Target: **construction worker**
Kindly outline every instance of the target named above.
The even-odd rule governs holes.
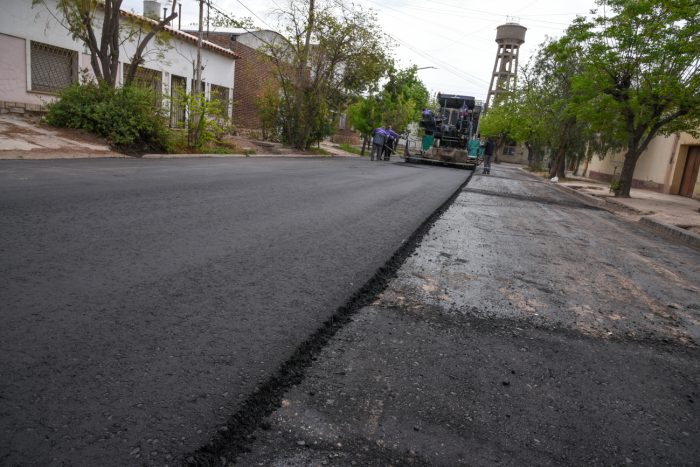
[[[383,150],[387,137],[386,131],[384,127],[380,127],[373,130],[372,135],[372,145],[373,143],[370,161],[381,160]]]
[[[495,143],[492,137],[489,137],[486,141],[484,145],[484,161],[483,174],[490,174],[491,164],[493,157],[495,149]]]

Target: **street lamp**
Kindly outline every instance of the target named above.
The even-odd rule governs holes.
[[[437,67],[431,66],[425,66],[427,67],[422,67],[416,68],[416,71],[424,69],[437,69]]]

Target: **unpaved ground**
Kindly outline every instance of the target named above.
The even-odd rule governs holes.
[[[585,205],[520,172],[499,167],[490,178],[476,175],[451,208],[440,218],[373,305],[362,309],[316,358],[304,381],[285,394],[280,406],[249,439],[248,452],[220,450],[220,462],[235,460],[241,465],[696,465],[700,454],[700,352],[700,252],[657,238],[652,232]]]
[[[0,159],[45,159],[68,158],[105,157],[126,157],[122,154],[112,151],[105,141],[86,132],[72,129],[51,127],[39,122],[39,117],[22,117],[3,115],[0,118]]]

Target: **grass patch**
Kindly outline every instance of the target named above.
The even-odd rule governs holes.
[[[317,148],[319,147],[313,148],[313,147],[308,149],[308,150],[303,153],[307,154],[316,155],[330,156],[333,154],[332,153],[322,148]]]
[[[357,155],[361,155],[361,149],[355,146],[346,143],[338,144],[338,148],[346,152],[352,153]]]
[[[244,155],[249,156],[255,154],[255,150],[249,147],[243,147],[239,146],[232,141],[227,140],[225,137],[222,139],[215,139],[208,142],[199,148],[195,148],[187,144],[187,135],[185,130],[179,129],[170,129],[169,134],[169,138],[167,148],[167,152],[173,154],[197,154]]]

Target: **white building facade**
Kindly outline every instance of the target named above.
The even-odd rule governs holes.
[[[0,18],[0,108],[3,112],[14,111],[39,111],[48,103],[53,101],[60,90],[92,73],[89,50],[81,41],[74,39],[62,24],[62,16],[58,10],[56,0],[44,0],[34,5],[31,0],[11,0],[3,3]],[[145,61],[139,68],[137,81],[152,87],[163,96],[174,96],[180,92],[190,92],[194,86],[197,51],[197,37],[167,27],[165,34],[168,38],[163,45],[152,39],[143,55]],[[215,97],[225,103],[231,117],[236,53],[204,40],[201,52],[203,88],[208,96]],[[139,37],[147,33],[145,26],[150,20],[132,13],[123,12],[121,22],[123,30],[117,84],[123,84],[125,72],[135,51]],[[94,23],[98,40],[102,23],[101,10],[98,9]],[[183,116],[173,115],[175,121]],[[133,34],[132,39],[127,39],[127,34]],[[180,113],[174,108],[173,114]]]

